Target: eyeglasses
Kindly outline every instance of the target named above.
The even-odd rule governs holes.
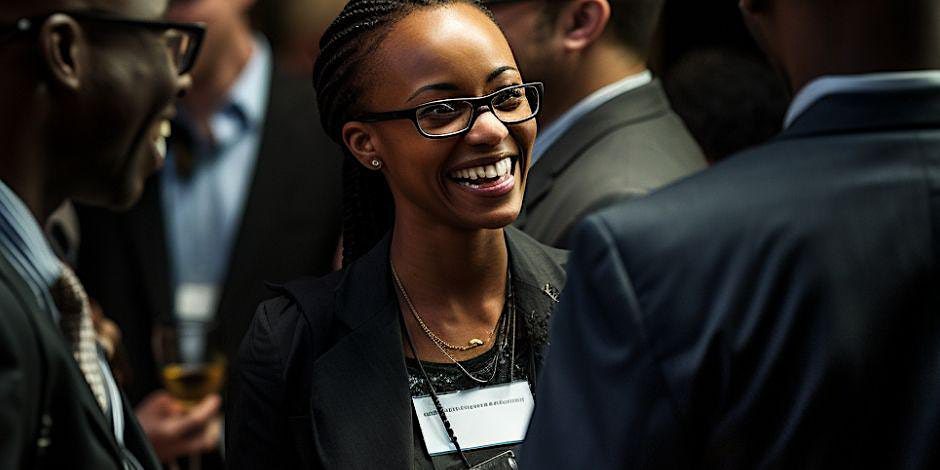
[[[180,76],[189,72],[194,64],[205,33],[205,25],[198,23],[185,23],[151,20],[140,20],[116,17],[106,13],[100,13],[93,10],[85,11],[59,11],[37,16],[19,19],[13,25],[0,25],[0,43],[4,43],[21,35],[36,32],[47,19],[56,14],[65,14],[80,22],[95,23],[122,27],[146,29],[160,32],[168,50],[170,60]]]
[[[441,139],[460,135],[469,131],[473,126],[478,116],[487,110],[493,113],[498,120],[507,125],[519,124],[535,117],[540,110],[540,99],[543,93],[543,84],[538,82],[505,87],[485,96],[472,98],[457,98],[432,101],[410,109],[386,112],[366,113],[353,120],[364,122],[375,122],[400,119],[410,119],[423,136],[433,139]]]

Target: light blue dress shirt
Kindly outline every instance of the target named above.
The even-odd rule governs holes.
[[[57,310],[48,290],[55,284],[61,275],[60,264],[37,221],[19,197],[4,183],[0,180],[0,255],[7,259],[33,292],[38,303],[52,313],[56,322]]]
[[[601,88],[584,98],[554,121],[539,132],[534,147],[530,166],[535,164],[548,149],[580,119],[609,101],[629,91],[651,83],[653,78],[650,71],[645,71],[638,74],[628,76],[618,81]]]
[[[171,150],[161,178],[161,193],[176,318],[183,320],[210,321],[217,305],[220,287],[225,280],[232,248],[241,222],[257,159],[268,99],[272,68],[271,49],[262,37],[256,37],[252,56],[232,87],[227,100],[212,116],[209,123],[213,141],[199,140],[197,132],[190,132],[196,138],[193,150],[195,163],[190,176],[184,179],[178,175]],[[192,129],[184,108],[180,109],[176,124]]]

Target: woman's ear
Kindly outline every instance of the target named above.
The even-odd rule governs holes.
[[[39,31],[39,43],[44,63],[56,85],[75,91],[81,87],[83,74],[85,70],[88,45],[82,29],[74,19],[64,14],[56,14],[47,19]]]
[[[584,50],[596,42],[604,33],[609,21],[611,13],[611,7],[607,0],[576,0],[565,6],[559,16],[559,22],[557,26],[561,28],[564,48],[570,51]]]
[[[383,164],[382,160],[375,144],[376,137],[372,134],[372,129],[362,122],[354,121],[344,123],[341,134],[344,144],[353,156],[365,167],[372,170],[380,170]]]

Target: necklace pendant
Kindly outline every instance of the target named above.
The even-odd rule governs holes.
[[[473,347],[477,347],[481,346],[485,344],[483,340],[478,339],[474,338],[475,339],[472,339],[468,342],[469,346]]]

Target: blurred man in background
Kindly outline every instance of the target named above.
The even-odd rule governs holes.
[[[251,30],[247,17],[252,0],[171,0],[168,17],[178,20],[206,22],[208,29],[200,62],[193,72],[193,88],[181,105],[173,130],[166,168],[146,186],[141,204],[122,217],[86,208],[81,213],[83,247],[80,251],[80,273],[106,314],[115,318],[123,332],[132,368],[127,385],[142,424],[165,462],[190,452],[218,448],[219,414],[186,428],[171,424],[184,417],[160,382],[160,365],[154,359],[152,348],[156,325],[186,322],[212,325],[211,343],[232,359],[257,304],[269,294],[264,282],[329,272],[339,234],[340,157],[328,149],[336,148],[321,134],[313,90],[308,80],[285,76],[276,69],[267,40]]]
[[[845,468],[940,469],[940,296],[937,291],[940,209],[940,4],[935,0],[741,0],[745,18],[796,94],[788,112],[784,132],[770,143],[735,156],[709,170],[638,201],[614,206],[588,218],[574,233],[567,289],[552,322],[551,349],[539,385],[537,406],[522,454],[521,468],[820,469]]]
[[[493,11],[506,34],[521,70],[527,80],[544,81],[546,92],[539,119],[540,129],[533,155],[522,215],[516,225],[543,243],[564,247],[568,233],[575,223],[588,213],[613,202],[643,195],[662,185],[703,168],[706,163],[697,145],[681,121],[671,109],[659,81],[653,78],[646,64],[653,36],[661,13],[663,0],[568,0],[558,1],[490,0],[485,2]]]
[[[729,48],[696,49],[686,54],[671,67],[664,80],[666,91],[676,112],[680,116],[700,145],[709,163],[713,164],[739,151],[764,143],[780,132],[790,97],[785,83],[770,65],[742,52]]]
[[[112,376],[104,346],[97,337],[87,296],[71,269],[56,258],[40,227],[67,198],[100,207],[125,209],[139,199],[146,178],[164,162],[165,139],[175,99],[190,86],[189,70],[196,56],[203,31],[198,25],[161,22],[166,1],[86,2],[63,0],[4,1],[0,8],[0,125],[0,323],[0,469],[61,468],[119,470],[158,469],[160,465]]]

